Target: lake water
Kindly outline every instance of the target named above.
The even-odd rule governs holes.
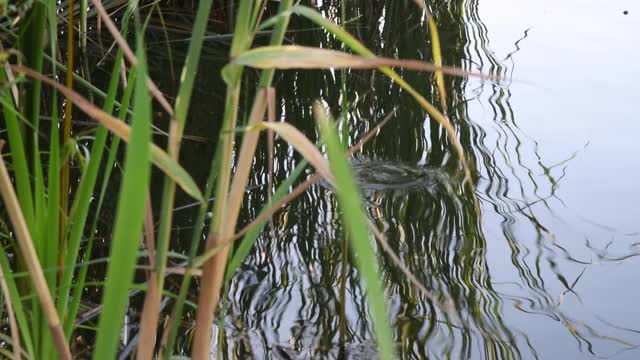
[[[447,77],[448,112],[474,170],[481,212],[474,210],[471,193],[461,183],[461,168],[443,132],[407,94],[377,72],[355,71],[345,72],[346,92],[341,91],[343,77],[340,71],[279,72],[275,79],[280,119],[291,122],[313,139],[317,137],[310,108],[312,100],[322,97],[336,116],[345,115],[340,129],[348,129],[350,145],[396,107],[397,114],[357,157],[441,169],[453,182],[453,192],[416,190],[398,193],[382,191],[367,192],[368,212],[408,268],[443,303],[452,302],[453,309],[440,309],[419,292],[380,248],[380,260],[400,357],[406,359],[441,358],[488,358],[559,359],[600,358],[633,359],[640,357],[640,312],[635,308],[640,302],[640,236],[639,143],[640,63],[640,7],[637,1],[551,1],[462,0],[432,6],[439,26],[445,64],[508,79],[500,82]],[[233,280],[218,323],[225,336],[220,349],[227,358],[289,359],[332,358],[368,359],[376,356],[363,287],[351,260],[344,262],[342,229],[335,197],[329,189],[316,185],[276,214]],[[372,2],[365,0],[348,2],[349,29],[381,56],[432,60],[429,36],[412,1]],[[197,114],[187,133],[201,136],[214,131],[223,101],[210,93],[222,94],[219,67],[225,60],[213,51],[224,44],[209,44],[211,53],[203,66],[192,113]],[[243,212],[244,223],[253,219],[268,197],[266,151],[259,152]],[[340,44],[320,30],[308,31],[309,24],[293,18],[291,28],[308,30],[288,33],[288,41],[303,45],[340,48]],[[280,184],[302,159],[283,142],[277,142],[273,182]],[[183,151],[186,166],[203,182],[207,172],[201,154],[210,154],[214,145],[193,143]],[[401,71],[403,77],[439,107],[432,75]],[[339,0],[323,4],[324,13],[339,20]],[[176,239],[189,239],[188,230],[176,230]],[[187,224],[191,214],[177,217]]]

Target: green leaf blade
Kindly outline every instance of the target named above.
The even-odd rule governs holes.
[[[151,112],[150,97],[144,81],[137,81],[135,85],[134,106],[134,116],[132,120],[131,140],[128,146],[125,161],[125,166],[117,212],[111,254],[111,262],[108,269],[103,299],[104,309],[100,318],[98,335],[93,359],[115,359],[121,329],[128,301],[128,291],[132,283],[143,222],[145,201],[148,191],[148,185],[150,174]],[[147,75],[145,63],[141,36],[138,35],[137,57],[139,61],[137,72],[137,79],[145,79]]]
[[[316,103],[313,108],[320,125],[321,132],[326,143],[330,166],[335,178],[338,201],[342,211],[342,217],[348,231],[349,243],[354,252],[357,266],[366,285],[374,329],[377,337],[380,354],[382,359],[393,359],[395,353],[392,333],[388,315],[386,310],[387,306],[380,275],[378,271],[379,263],[370,240],[365,212],[360,197],[360,192],[353,177],[352,172],[346,159],[344,146],[339,142],[339,138],[336,130],[330,122],[329,117],[322,105]]]

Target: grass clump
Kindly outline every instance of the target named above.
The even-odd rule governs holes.
[[[321,176],[334,183],[357,266],[366,285],[373,323],[382,359],[392,359],[396,350],[376,254],[369,237],[368,221],[345,156],[345,144],[341,144],[326,109],[315,107],[328,160],[301,131],[286,122],[275,122],[275,92],[271,86],[276,69],[378,69],[409,93],[446,131],[468,178],[472,175],[449,119],[400,77],[391,67],[436,72],[441,83],[443,74],[472,75],[458,69],[441,66],[441,60],[435,59],[435,64],[378,57],[344,29],[311,8],[293,4],[292,0],[281,0],[273,17],[265,18],[268,1],[240,0],[235,10],[228,63],[221,72],[226,85],[223,121],[220,132],[206,135],[218,143],[203,191],[179,162],[191,101],[213,1],[199,1],[175,102],[172,106],[149,75],[145,47],[145,30],[152,15],[146,3],[134,1],[82,2],[77,17],[72,2],[38,2],[3,20],[2,34],[12,48],[2,50],[1,90],[4,136],[8,141],[0,166],[0,188],[11,228],[0,252],[2,288],[10,330],[10,347],[15,357],[46,359],[86,355],[99,359],[114,359],[119,351],[127,355],[137,348],[137,359],[172,358],[193,277],[200,276],[191,354],[196,360],[209,357],[213,319],[223,290],[248,253],[270,215]],[[270,198],[252,224],[239,231],[237,225],[261,130],[277,134],[306,158]],[[111,33],[116,53],[108,87],[105,91],[78,75],[74,66],[75,55],[86,56],[87,42],[87,21],[93,20]],[[179,267],[170,269],[173,216],[178,188],[199,203],[190,248]],[[282,45],[292,15],[306,18],[337,38],[356,54],[326,49]],[[93,259],[95,234],[105,198],[117,198],[112,234],[107,240],[108,259]],[[143,307],[132,347],[122,348],[123,324],[135,287],[144,289]],[[108,265],[97,285],[103,295],[93,309],[83,309],[88,267],[94,261],[105,260]],[[81,113],[96,121],[91,145],[85,158],[73,149],[81,133],[73,134],[73,117]],[[161,149],[152,139],[152,128],[157,124],[151,102],[155,100],[169,119],[166,149]],[[74,342],[74,332],[85,331],[79,323],[93,312],[100,315],[90,344]],[[163,183],[156,218],[151,205],[150,182],[152,165],[159,169]],[[109,191],[122,140],[126,142],[117,193]],[[319,174],[292,192],[288,191],[309,162]],[[248,66],[260,72],[255,91],[246,91],[244,72]],[[239,127],[239,109],[243,98],[252,104],[247,123]],[[255,45],[256,34],[269,29],[271,38],[267,46]],[[126,8],[117,27],[106,9]],[[165,278],[171,271],[181,273],[179,286],[168,286]],[[60,47],[59,24],[67,22],[66,49]],[[53,118],[47,137],[39,120],[45,116]],[[89,101],[78,88],[79,84],[90,85]],[[50,46],[46,57],[39,48],[46,41]],[[66,51],[65,67],[55,61]],[[135,40],[134,51],[126,41],[132,33]],[[140,282],[143,264],[147,263],[144,281]],[[95,98],[102,98],[102,109],[95,105]],[[160,315],[171,314],[166,324]],[[436,29],[430,16],[428,28]],[[230,245],[241,238],[236,250]],[[206,241],[201,241],[206,228]]]

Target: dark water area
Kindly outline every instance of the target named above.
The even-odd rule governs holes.
[[[407,189],[369,188],[364,193],[368,214],[409,269],[440,302],[429,301],[379,247],[378,252],[400,359],[452,358],[559,359],[600,358],[633,359],[640,357],[640,312],[635,309],[640,302],[640,230],[637,179],[640,173],[638,132],[640,9],[634,0],[509,2],[494,0],[465,0],[438,3],[432,7],[439,27],[444,64],[508,79],[503,82],[446,76],[447,111],[471,165],[481,212],[476,211],[459,163],[444,132],[409,95],[377,71],[278,71],[274,81],[277,94],[278,120],[290,122],[315,141],[318,137],[310,105],[321,98],[330,108],[351,146],[395,109],[394,117],[357,155],[359,160],[398,165],[394,172],[436,169],[439,181]],[[234,276],[216,323],[222,340],[215,345],[226,359],[369,359],[377,357],[364,288],[350,255],[343,258],[345,241],[335,196],[331,189],[319,183],[276,214],[260,236],[252,252]],[[380,56],[432,61],[431,39],[413,1],[361,1],[347,1],[348,30]],[[216,143],[210,138],[220,129],[225,89],[219,73],[227,58],[228,39],[207,40],[188,122],[180,161],[199,183],[204,184]],[[261,140],[242,211],[241,224],[250,223],[269,199],[266,141]],[[286,43],[340,49],[340,42],[295,16]],[[175,87],[161,34],[150,34],[149,57],[151,73],[163,90]],[[196,212],[186,197],[178,198],[172,249],[187,251]],[[277,140],[273,165],[275,186],[283,182],[303,158],[281,140]],[[433,74],[398,70],[403,78],[434,104],[440,103]],[[185,34],[175,33],[172,45],[176,75],[186,49]],[[325,1],[318,7],[329,17],[340,22],[340,1]],[[192,323],[188,317],[183,324],[182,350],[187,354]],[[257,71],[247,69],[245,94],[252,94]],[[365,177],[384,173],[384,166],[363,167]],[[247,114],[252,96],[245,96],[240,113]],[[161,181],[151,189],[160,195]]]

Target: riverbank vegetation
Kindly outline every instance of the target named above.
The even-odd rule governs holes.
[[[272,86],[275,71],[297,69],[301,71],[363,69],[377,69],[403,91],[401,95],[416,102],[443,133],[464,179],[454,187],[470,194],[475,211],[479,211],[470,164],[447,113],[447,96],[443,76],[481,76],[443,65],[436,22],[428,5],[421,1],[408,2],[422,18],[432,46],[432,62],[378,56],[348,31],[344,2],[342,16],[330,17],[314,7],[289,1],[243,0],[222,5],[206,0],[191,4],[128,1],[68,0],[63,2],[22,0],[16,4],[5,2],[1,10],[0,137],[3,144],[0,165],[0,191],[2,195],[0,266],[3,332],[1,353],[7,357],[33,359],[88,357],[107,359],[136,354],[138,359],[190,354],[194,359],[209,358],[214,336],[225,336],[214,324],[214,314],[225,311],[218,301],[272,215],[322,177],[335,188],[350,248],[343,256],[352,255],[366,290],[371,320],[381,358],[393,359],[396,347],[384,290],[386,281],[379,272],[381,251],[409,278],[416,289],[453,319],[458,315],[443,298],[428,291],[398,258],[375,223],[369,219],[346,158],[383,127],[394,114],[351,144],[339,110],[317,101],[312,108],[317,124],[317,142],[291,124],[276,106],[278,95]],[[190,107],[196,82],[221,76],[226,88],[224,93],[209,95],[224,97],[224,109],[210,109],[224,114],[216,132],[197,134],[216,146],[210,162],[201,164],[208,174],[201,184],[181,164],[181,147],[190,131]],[[269,177],[268,198],[255,210],[258,215],[242,225],[239,218],[258,145],[272,155],[275,135],[305,158],[277,188]],[[180,24],[189,35],[183,62],[172,52],[168,36],[157,42],[164,44],[177,91],[173,99],[151,75],[147,47],[153,27],[166,31],[174,17],[170,8],[195,7],[189,22]],[[292,18],[306,21],[336,41],[333,49],[295,45],[285,39]],[[175,250],[172,238],[177,196],[191,198],[193,215],[191,239],[184,252]],[[226,64],[220,74],[204,73],[199,66],[207,37],[228,38]],[[394,69],[435,73],[429,79],[439,100],[433,104]],[[106,82],[92,80],[88,52],[98,45],[111,69]],[[187,347],[176,345],[187,322]],[[341,89],[344,108],[349,107],[345,77]],[[302,181],[307,164],[318,174]],[[115,203],[113,215],[104,210],[107,203]],[[96,237],[100,227],[112,230]],[[152,189],[151,179],[161,184]]]

